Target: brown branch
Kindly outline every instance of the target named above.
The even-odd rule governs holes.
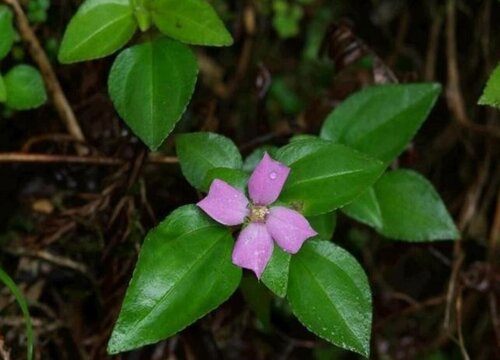
[[[21,6],[17,0],[2,0],[13,9],[17,22],[18,29],[23,42],[25,43],[30,54],[40,70],[50,97],[60,117],[63,121],[68,132],[78,141],[84,142],[85,138],[74,113],[64,93],[47,56],[33,30],[30,26],[29,21]],[[87,154],[87,149],[81,146],[77,146],[78,153],[82,155]]]
[[[117,166],[126,164],[128,161],[124,159],[115,157],[84,156],[68,155],[46,154],[36,154],[14,153],[0,153],[0,163],[65,163],[82,164],[102,166]],[[179,160],[175,157],[163,156],[149,156],[146,161],[149,164],[177,164]]]
[[[458,123],[465,128],[484,136],[491,137],[500,138],[500,130],[492,126],[486,126],[475,123],[470,119],[465,108],[465,103],[461,89],[460,82],[460,75],[458,63],[456,33],[456,0],[448,0],[446,8],[446,50],[447,62],[448,80],[446,90],[446,97],[449,109]]]

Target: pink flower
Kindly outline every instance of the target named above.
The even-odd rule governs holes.
[[[282,206],[269,206],[278,199],[290,171],[286,165],[272,159],[266,152],[264,156],[251,175],[248,184],[248,190],[252,203],[248,200],[244,193],[221,180],[216,179],[212,182],[207,196],[197,204],[202,210],[219,223],[230,226],[248,223],[240,232],[232,253],[232,260],[235,265],[251,270],[260,278],[272,255],[275,241],[284,251],[294,254],[298,252],[305,240],[317,234],[312,228],[305,217],[296,211]]]

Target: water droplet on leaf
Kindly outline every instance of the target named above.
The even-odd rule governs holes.
[[[273,171],[273,173],[272,171],[269,175],[269,177],[271,180],[275,180],[277,177],[277,173]]]

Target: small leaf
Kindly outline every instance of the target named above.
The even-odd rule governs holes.
[[[4,58],[10,51],[15,37],[15,31],[13,25],[13,16],[11,11],[8,7],[4,5],[0,5],[0,35],[1,33],[0,40],[0,60]]]
[[[346,100],[328,116],[321,130],[321,138],[347,145],[368,155],[381,160],[387,164],[396,158],[405,148],[427,117],[434,105],[441,90],[440,84],[410,84],[374,86],[353,95]]]
[[[478,104],[483,105],[488,105],[500,108],[500,63],[493,72],[490,77],[488,81],[481,97],[478,102]]]
[[[318,233],[317,238],[328,240],[332,238],[334,233],[337,221],[337,217],[336,212],[330,212],[332,213],[327,213],[315,216],[311,216],[307,217],[310,224],[317,233]]]
[[[26,110],[36,108],[44,104],[47,99],[47,96],[43,80],[38,70],[31,66],[22,64],[14,66],[5,76],[4,81],[7,95],[6,102],[7,106],[15,110]]]
[[[299,253],[291,258],[288,292],[287,297],[293,312],[302,323],[312,332],[324,339],[342,348],[354,351],[366,357],[369,357],[372,312],[371,299],[371,294],[367,278],[361,266],[348,252],[328,241],[306,241]]]
[[[373,187],[370,187],[369,189],[362,193],[359,197],[349,204],[342,208],[342,212],[354,219],[360,222],[370,226],[377,229],[381,229],[383,220],[379,204]]]
[[[266,286],[269,289],[276,295],[282,298],[286,296],[288,284],[289,269],[291,256],[290,254],[282,250],[279,246],[275,245],[274,247],[272,256],[262,275],[261,280]]]
[[[0,73],[0,103],[2,103],[6,101],[7,95],[4,80],[2,75]]]
[[[212,46],[225,46],[230,45],[234,42],[230,33],[229,33],[213,8],[204,0],[149,0],[149,6],[152,16],[153,22],[161,32],[170,37],[188,44]]]
[[[175,334],[226,301],[237,288],[241,278],[241,269],[232,264],[231,259],[233,241],[230,231],[205,217],[195,205],[180,207],[155,229],[148,234],[143,246],[118,319],[108,345],[108,352],[114,354],[157,342]]]
[[[172,131],[184,112],[192,96],[196,82],[198,73],[196,60],[191,50],[186,46],[178,42],[165,38],[159,38],[154,40],[126,49],[119,54],[112,67],[109,78],[109,91],[117,111],[136,135],[152,150],[156,150],[168,135]]]
[[[299,208],[304,215],[309,216],[330,212],[351,202],[376,181],[383,172],[384,166],[381,162],[342,145],[335,144],[319,145],[317,150],[307,154],[301,158],[296,156],[293,163],[289,164],[291,169],[290,174],[280,196],[280,200],[291,204]],[[298,145],[305,142],[294,142],[289,146]]]
[[[122,47],[129,41],[136,30],[137,26],[132,7],[131,6],[129,0],[86,0],[71,20],[67,28],[62,41],[58,57],[61,63],[70,63],[104,57],[113,53]]]
[[[407,241],[426,241],[458,239],[459,234],[453,221],[440,197],[430,182],[418,173],[407,170],[397,170],[385,174],[375,185],[375,191],[382,215],[383,223],[380,233],[387,237]]]
[[[176,137],[176,148],[180,163],[182,172],[189,183],[196,189],[203,190],[203,183],[209,170],[217,168],[221,168],[240,169],[242,165],[242,159],[238,149],[234,143],[229,139],[223,136],[212,133],[201,133],[195,133],[183,134]]]
[[[218,179],[222,180],[243,192],[244,194],[246,191],[247,185],[250,174],[242,170],[237,169],[225,168],[215,168],[207,171],[203,185],[201,190],[207,193],[213,180]]]

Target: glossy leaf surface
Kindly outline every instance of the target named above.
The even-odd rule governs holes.
[[[418,173],[408,170],[397,170],[385,174],[375,185],[375,191],[382,215],[383,223],[380,233],[387,237],[407,241],[425,241],[457,239],[459,234],[454,223],[443,202],[431,183]]]
[[[294,162],[290,163],[291,172],[280,196],[280,200],[290,203],[299,208],[304,215],[309,216],[330,212],[349,203],[375,182],[382,173],[384,166],[381,162],[342,145],[335,144],[319,145],[317,150],[309,152],[304,151],[305,157],[294,157]],[[301,142],[295,142],[289,145],[299,144]]]
[[[353,95],[346,100],[327,117],[320,134],[322,138],[347,145],[368,155],[388,163],[395,159],[405,148],[430,113],[441,91],[440,85],[432,83],[427,84],[410,84],[373,86]]]
[[[61,44],[58,57],[60,62],[65,63],[70,63],[104,57],[113,53],[125,45],[131,38],[137,28],[137,24],[129,0],[87,0],[81,6],[68,25]]]
[[[300,252],[292,258],[291,262],[287,297],[293,312],[301,322],[312,332],[337,346],[354,351],[366,357],[369,357],[372,312],[371,299],[371,294],[367,278],[361,266],[348,252],[330,242],[313,240],[306,242]]]
[[[261,281],[276,295],[282,298],[286,296],[288,284],[289,266],[292,255],[284,251],[278,246],[275,243],[272,256],[262,275]]]
[[[109,78],[109,91],[114,104],[118,112],[135,134],[152,150],[156,150],[168,135],[172,131],[184,112],[192,96],[196,82],[198,70],[196,60],[191,50],[186,46],[178,42],[165,38],[157,38],[157,39],[129,48],[121,52],[113,64]]]
[[[360,222],[370,226],[379,230],[382,226],[383,220],[379,204],[373,187],[370,187],[351,203],[342,208],[342,212],[354,219]]]
[[[208,171],[217,168],[241,169],[242,163],[242,159],[238,149],[232,141],[224,136],[212,133],[192,133],[179,135],[176,139],[176,148],[183,174],[190,184],[199,190],[203,190],[205,178]]]
[[[39,107],[47,101],[47,96],[44,83],[40,73],[37,69],[29,65],[20,64],[14,67],[5,75],[4,82],[7,96],[6,101],[7,106],[15,110],[27,110]]]
[[[153,22],[161,32],[170,37],[188,44],[212,46],[224,46],[231,45],[233,41],[232,37],[210,4],[205,0],[149,0],[149,6]]]
[[[108,345],[108,352],[115,353],[125,351],[156,342],[173,335],[217,307],[229,298],[238,287],[241,277],[241,269],[232,264],[231,259],[233,240],[230,232],[209,219],[194,205],[180,207],[155,229],[149,233],[142,247],[133,277],[128,288],[120,314]]]

